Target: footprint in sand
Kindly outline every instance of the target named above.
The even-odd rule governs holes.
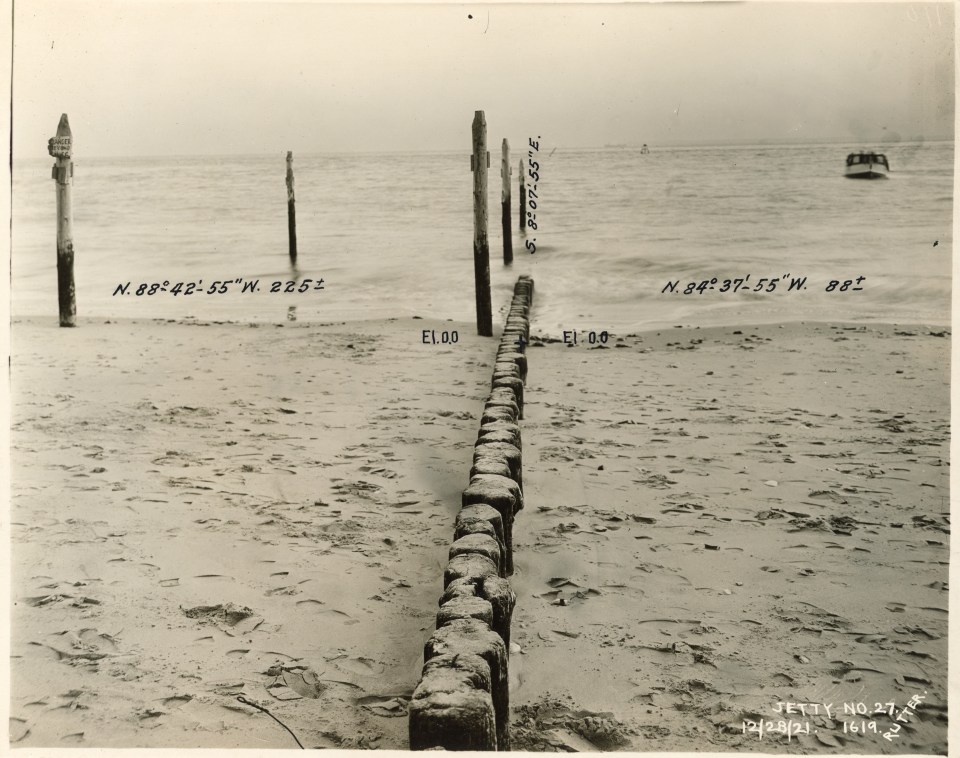
[[[114,637],[106,633],[102,633],[94,628],[83,628],[76,635],[84,648],[100,651],[115,651],[118,647]]]
[[[336,667],[346,672],[366,676],[375,676],[381,674],[385,668],[383,664],[371,659],[364,657],[343,657],[332,661]]]
[[[196,619],[202,623],[206,622],[221,623],[231,627],[235,627],[245,620],[258,618],[250,608],[243,606],[237,606],[231,603],[208,606],[198,606],[187,609],[180,608],[188,618]]]
[[[135,711],[134,714],[139,721],[148,725],[154,725],[162,716],[167,715],[166,712],[161,710],[148,708],[140,708]]]
[[[16,743],[22,741],[31,733],[26,720],[14,717],[9,717],[9,737],[10,743]]]
[[[53,659],[70,665],[79,666],[89,666],[95,669],[99,665],[98,661],[108,657],[109,653],[104,653],[92,651],[73,652],[59,649],[51,645],[35,642],[30,642],[29,644],[45,648],[51,652]]]
[[[538,703],[522,707],[524,725],[514,732],[512,749],[544,751],[557,748],[565,752],[573,752],[623,749],[631,745],[631,736],[637,734],[635,730],[617,719],[610,713],[596,713],[585,710],[572,710],[567,703],[546,699]]]
[[[186,694],[184,695],[179,695],[166,698],[162,702],[165,707],[176,707],[192,701],[194,696]]]
[[[217,574],[205,574],[192,577],[198,579],[204,579],[208,580],[213,579],[221,579],[229,581],[235,581],[235,578],[230,576]]]
[[[291,595],[296,594],[300,591],[295,586],[291,586],[282,586],[273,588],[266,590],[264,594],[267,596],[282,595]]]
[[[358,619],[355,619],[345,612],[336,609],[320,608],[323,604],[322,602],[314,599],[298,600],[296,605],[314,609],[320,614],[338,618],[348,625],[359,623]]]
[[[371,695],[358,698],[357,701],[363,708],[379,716],[391,718],[402,717],[407,715],[407,708],[410,697],[409,695],[388,695]]]
[[[303,698],[318,699],[330,686],[322,682],[316,672],[306,667],[298,666],[283,669],[275,684],[282,684]]]

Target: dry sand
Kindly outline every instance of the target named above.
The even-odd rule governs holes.
[[[629,337],[604,350],[553,344],[530,348],[524,441],[527,508],[515,533],[517,608],[512,636],[524,652],[512,658],[515,749],[545,748],[868,753],[946,752],[949,517],[949,332],[924,327],[795,325],[671,330]],[[743,723],[793,720],[798,736],[744,734]],[[914,694],[926,697],[893,741],[882,738]],[[779,702],[822,704],[820,716],[775,713]],[[843,702],[856,711],[882,704],[886,715],[843,717]],[[865,720],[867,735],[848,731]],[[584,712],[608,713],[606,721]]]
[[[292,735],[237,696],[266,707],[308,747],[406,748],[405,705],[419,677],[423,642],[432,630],[452,525],[468,470],[496,347],[467,325],[422,320],[281,326],[151,321],[88,322],[67,331],[46,320],[14,320],[12,336],[13,596],[11,738],[17,746],[296,748]],[[518,602],[511,667],[515,749],[752,750],[775,752],[944,752],[946,736],[949,333],[924,327],[789,325],[701,330],[677,329],[620,338],[605,349],[531,345],[523,431],[526,504],[515,528]],[[811,731],[791,739],[742,733],[742,720],[777,719],[776,702],[897,704],[927,692],[897,740],[843,733],[841,718],[791,716]],[[422,345],[424,329],[459,329],[457,346]]]
[[[314,327],[148,322],[87,323],[72,331],[48,323],[18,322],[13,325],[13,527],[12,738],[17,745],[296,748],[292,737],[266,715],[236,701],[238,695],[268,707],[308,747],[405,747],[405,705],[420,675],[423,642],[432,630],[452,525],[471,460],[478,414],[489,378],[493,348],[461,327],[457,347],[422,345],[422,328],[451,329],[451,323],[411,321]]]

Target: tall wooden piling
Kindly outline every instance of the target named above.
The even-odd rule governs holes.
[[[287,169],[286,170],[286,182],[288,202],[288,217],[289,251],[290,260],[292,266],[296,266],[297,258],[297,247],[296,230],[295,207],[294,176],[292,166],[292,162],[293,158],[292,151],[288,151],[286,158]]]
[[[60,119],[55,136],[48,141],[48,153],[57,160],[53,168],[52,175],[56,183],[57,231],[57,267],[59,311],[59,323],[61,327],[74,327],[76,323],[76,306],[74,272],[74,251],[72,235],[72,200],[71,196],[73,171],[72,156],[72,134],[67,116],[64,112]]]
[[[519,229],[520,233],[524,233],[526,228],[526,193],[522,158],[519,163],[518,179],[519,185]]]
[[[490,280],[488,235],[487,186],[487,176],[489,164],[489,154],[486,148],[486,127],[484,111],[476,111],[472,126],[473,152],[471,158],[471,168],[473,173],[474,227],[474,245],[475,283],[478,335],[483,336],[493,336]]]
[[[504,138],[502,144],[501,174],[502,180],[502,190],[501,194],[502,214],[503,254],[505,266],[511,264],[513,260],[511,210],[511,193],[509,147],[508,139]]]

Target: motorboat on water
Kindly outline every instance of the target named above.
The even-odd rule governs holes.
[[[866,179],[887,178],[889,171],[889,164],[885,155],[878,153],[862,151],[858,153],[850,153],[847,157],[846,161],[845,176],[849,178],[859,178]]]
[[[644,143],[640,151],[641,154],[649,154],[649,149],[646,143]]]

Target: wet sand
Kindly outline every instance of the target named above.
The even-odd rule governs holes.
[[[424,320],[278,325],[149,321],[90,322],[66,331],[47,321],[13,319],[11,738],[16,746],[297,748],[291,733],[238,697],[268,708],[307,747],[406,749],[406,703],[419,677],[423,644],[432,630],[453,522],[465,484],[496,347],[466,324]],[[531,344],[523,431],[525,500],[515,528],[516,593],[511,664],[514,748],[927,753],[945,750],[948,532],[949,333],[931,327],[809,325],[679,329],[612,338],[606,349]],[[777,720],[776,703],[896,703],[926,692],[895,741],[843,731],[843,717],[789,717],[810,730],[790,737],[742,733],[743,721]],[[458,345],[422,345],[422,329],[459,330]],[[886,730],[894,718],[876,715],[869,719]]]

